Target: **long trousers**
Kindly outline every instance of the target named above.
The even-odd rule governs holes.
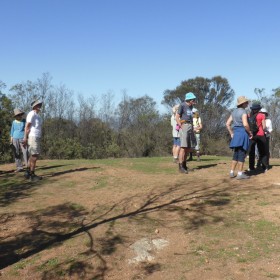
[[[22,156],[26,166],[27,166],[28,162],[28,151],[26,146],[25,148],[22,142],[24,140],[20,139],[13,139],[14,152],[16,167],[17,169],[21,169],[23,167],[22,163],[21,154],[22,152]]]
[[[257,144],[257,146],[259,153],[259,158],[263,169],[267,169],[268,167],[268,159],[267,154],[268,156],[267,148],[266,137],[264,136],[260,136],[256,135],[250,140],[249,153],[249,166],[250,170],[253,170],[255,167],[255,148]]]

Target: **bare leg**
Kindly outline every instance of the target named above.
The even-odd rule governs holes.
[[[34,155],[30,156],[29,160],[29,164],[30,172],[34,172],[36,167],[36,163],[38,158],[38,155]]]
[[[234,171],[236,167],[238,162],[233,160],[231,166],[231,170],[233,170]]]
[[[179,154],[179,162],[181,163],[185,161],[186,157],[186,148],[181,148]]]
[[[238,167],[238,172],[243,172],[244,162],[238,162],[237,169]]]

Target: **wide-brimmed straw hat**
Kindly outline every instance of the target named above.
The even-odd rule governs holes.
[[[36,106],[38,105],[42,105],[43,102],[40,100],[36,100],[31,103],[32,109]]]
[[[25,112],[20,109],[16,108],[14,110],[14,117],[25,114]]]
[[[244,96],[241,96],[237,98],[237,106],[238,106],[245,103],[251,101]]]

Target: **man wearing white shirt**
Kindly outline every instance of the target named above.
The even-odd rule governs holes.
[[[31,102],[32,109],[33,110],[28,113],[26,120],[24,143],[27,144],[28,142],[28,149],[30,157],[29,160],[29,165],[27,170],[25,174],[25,178],[29,179],[33,182],[38,181],[42,179],[42,177],[35,175],[36,163],[38,158],[41,151],[40,144],[41,140],[42,126],[42,120],[39,114],[43,102],[39,100],[38,100]]]

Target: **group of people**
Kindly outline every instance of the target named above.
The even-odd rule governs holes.
[[[249,179],[250,172],[254,172],[258,167],[260,171],[267,172],[269,168],[269,159],[270,155],[269,150],[270,135],[272,131],[272,124],[270,119],[269,119],[267,110],[261,106],[261,104],[256,102],[252,104],[250,113],[248,115],[245,109],[248,107],[250,100],[243,96],[237,98],[237,107],[231,114],[226,123],[227,128],[231,136],[231,139],[229,147],[233,150],[233,156],[230,173],[230,178],[243,179]],[[244,173],[244,164],[247,153],[249,156],[249,173]],[[259,153],[257,166],[255,165],[256,151],[256,147]],[[237,167],[237,175],[234,173]]]
[[[188,92],[185,96],[185,101],[179,105],[175,105],[172,109],[171,124],[172,127],[173,145],[172,149],[173,159],[174,162],[179,164],[179,172],[188,174],[187,161],[188,154],[190,154],[189,160],[193,160],[193,151],[196,151],[197,160],[200,161],[200,134],[202,127],[202,122],[198,110],[194,106],[196,103],[196,96],[192,92]]]
[[[230,173],[230,178],[243,179],[251,178],[243,170],[246,156],[249,154],[249,171],[252,172],[258,167],[265,172],[269,169],[269,150],[270,134],[272,130],[271,120],[269,119],[267,110],[262,107],[260,103],[252,103],[250,115],[244,110],[248,107],[250,100],[243,96],[237,98],[237,107],[232,113],[226,122],[226,126],[230,134],[231,138],[229,147],[233,150],[233,156]],[[43,178],[35,174],[36,164],[41,151],[40,142],[42,131],[42,120],[39,113],[40,113],[43,102],[38,100],[31,103],[32,110],[27,115],[26,119],[24,118],[25,112],[17,108],[13,110],[15,119],[12,123],[10,135],[11,146],[14,152],[16,168],[15,172],[25,171],[24,176],[32,181],[37,181]],[[193,107],[196,103],[196,97],[194,93],[188,92],[185,96],[185,101],[180,104],[173,107],[171,119],[173,142],[173,146],[172,150],[174,162],[179,164],[179,173],[188,174],[187,159],[189,153],[192,161],[192,154],[195,150],[198,162],[200,159],[200,133],[202,129],[202,122],[197,109]],[[256,147],[258,151],[258,161],[255,166],[256,151]],[[254,120],[257,127],[257,129],[252,128]],[[21,153],[26,169],[24,170]],[[237,175],[234,174],[237,167]]]
[[[42,131],[42,120],[39,114],[42,106],[43,102],[39,100],[37,100],[31,103],[32,110],[28,113],[26,119],[24,117],[26,113],[18,108],[14,109],[14,120],[11,127],[10,134],[10,145],[14,152],[16,168],[15,172],[25,171],[24,176],[27,180],[28,179],[33,182],[38,181],[42,179],[42,177],[36,175],[35,172],[37,160],[39,156],[41,148],[40,147],[40,142]],[[25,164],[26,169],[23,168]]]
[[[229,147],[233,150],[233,156],[230,173],[230,178],[235,178],[239,180],[250,178],[250,172],[254,172],[258,168],[259,171],[267,172],[269,168],[269,159],[270,155],[269,150],[270,135],[272,131],[272,125],[266,109],[262,107],[260,103],[253,103],[249,114],[245,111],[249,104],[250,100],[243,96],[237,97],[237,108],[232,113],[226,122],[226,126],[230,134],[231,138]],[[172,153],[174,162],[179,164],[179,172],[188,174],[187,159],[188,154],[190,154],[189,160],[192,160],[192,154],[195,150],[198,162],[200,159],[200,134],[202,127],[202,123],[198,111],[194,106],[196,103],[196,97],[194,93],[188,92],[185,96],[185,101],[179,105],[175,105],[172,109],[171,124],[172,128],[173,142]],[[247,175],[244,171],[244,164],[246,156],[249,155],[249,169]],[[256,151],[258,151],[258,160],[256,165]],[[237,168],[237,174],[234,173]]]

